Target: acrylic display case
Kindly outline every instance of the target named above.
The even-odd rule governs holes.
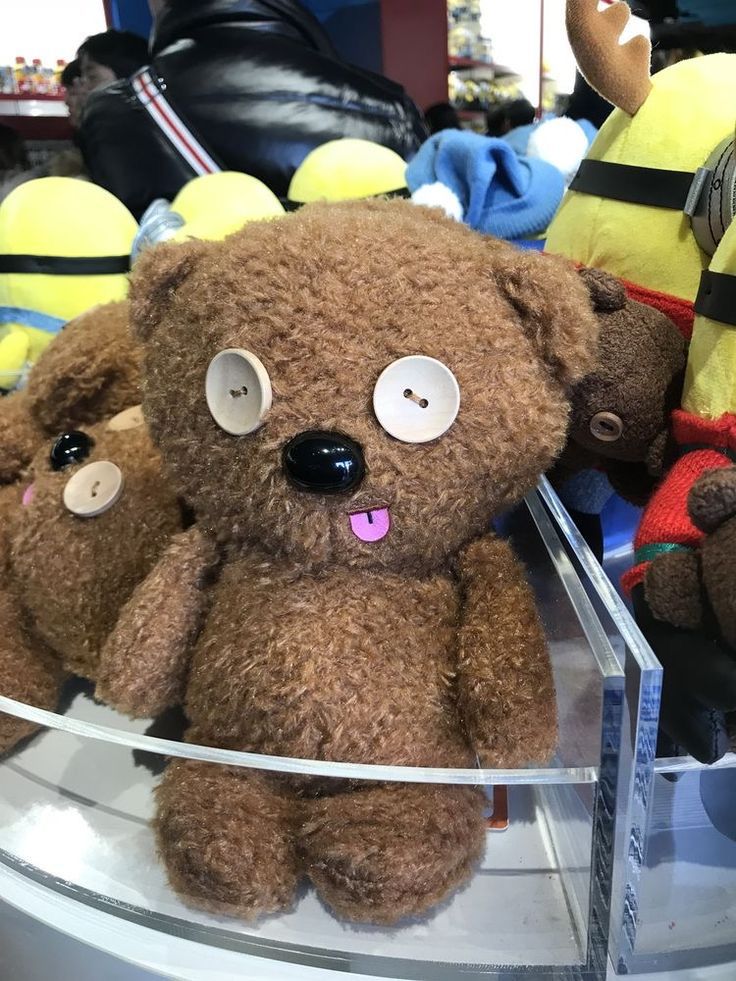
[[[730,753],[712,767],[705,766],[690,758],[659,759],[655,758],[658,706],[655,674],[642,680],[639,691],[645,696],[635,716],[633,697],[626,698],[625,710],[630,738],[622,741],[621,773],[634,777],[628,789],[619,784],[616,854],[610,937],[610,957],[615,972],[621,975],[667,972],[667,977],[683,972],[723,967],[723,976],[736,978],[736,754]],[[574,568],[579,569],[582,584],[595,581],[608,609],[620,612],[619,627],[624,635],[628,630],[626,608],[613,585],[634,560],[628,545],[620,544],[605,565],[612,581],[601,580],[596,562],[548,484],[540,489]],[[634,644],[646,676],[653,661],[641,645]],[[637,747],[634,765],[624,758],[629,748]]]
[[[609,937],[621,933],[623,896],[630,883],[614,877],[614,854],[625,854],[647,819],[641,789],[651,777],[651,753],[661,680],[659,668],[598,567],[588,556],[577,557],[565,533],[555,530],[560,517],[553,493],[546,484],[502,524],[527,568],[548,637],[557,690],[560,733],[557,754],[548,768],[492,771],[366,766],[264,757],[172,742],[146,734],[148,721],[132,722],[96,702],[78,685],[69,689],[63,714],[47,713],[0,697],[0,709],[40,724],[44,729],[20,749],[0,760],[0,884],[4,871],[119,921],[208,944],[211,948],[279,962],[379,977],[415,979],[529,976],[602,981],[607,970]],[[431,914],[393,928],[362,927],[340,921],[304,886],[292,910],[252,924],[191,909],[171,889],[157,855],[149,823],[154,807],[153,792],[167,755],[282,773],[302,773],[330,780],[382,781],[483,786],[490,802],[485,859],[469,885]]]

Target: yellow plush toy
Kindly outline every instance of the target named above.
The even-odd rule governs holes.
[[[277,197],[263,182],[252,176],[240,173],[224,171],[195,178],[184,186],[172,203],[171,210],[184,218],[185,226],[172,237],[175,242],[193,238],[208,240],[220,240],[239,229],[247,222],[274,218],[284,215],[284,209]]]
[[[292,177],[288,194],[289,201],[296,205],[322,201],[332,202],[361,199],[383,195],[409,196],[405,180],[406,163],[396,152],[384,146],[360,139],[345,138],[328,142],[316,148],[307,156]]]
[[[93,184],[68,178],[50,177],[27,182],[17,187],[0,205],[0,389],[9,390],[18,386],[28,369],[65,323],[95,305],[123,299],[127,292],[127,274],[132,243],[138,226],[126,208],[108,192]]]
[[[725,171],[733,136],[734,102],[729,94],[736,91],[736,55],[720,54],[684,61],[649,78],[650,44],[644,37],[635,37],[622,47],[618,41],[631,13],[627,4],[618,1],[600,13],[597,0],[567,0],[568,32],[581,70],[593,87],[618,108],[603,126],[549,230],[546,250],[569,257],[584,265],[601,268],[627,282],[631,298],[656,307],[673,319],[688,338],[692,329],[694,301],[701,275],[733,215],[733,174]]]

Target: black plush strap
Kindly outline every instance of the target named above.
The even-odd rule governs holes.
[[[715,321],[732,326],[736,326],[736,276],[720,273],[711,272],[706,270],[702,274],[700,288],[694,306],[696,313]]]
[[[628,203],[681,211],[685,210],[695,173],[641,167],[588,159],[583,161],[571,185],[570,190],[599,197]]]
[[[65,276],[86,276],[124,274],[130,270],[130,256],[82,257],[73,257],[5,254],[0,256],[0,274],[35,274]]]

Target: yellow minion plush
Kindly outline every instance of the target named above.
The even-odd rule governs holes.
[[[0,389],[7,391],[18,386],[29,367],[67,322],[95,305],[123,299],[127,292],[127,278],[131,248],[137,229],[135,220],[125,207],[107,191],[91,183],[63,177],[49,177],[26,182],[15,189],[0,205]]]
[[[163,199],[155,200],[142,217],[140,228],[133,246],[133,261],[146,248],[164,242],[185,242],[193,239],[219,241],[237,231],[250,221],[269,220],[283,216],[286,212],[279,199],[262,181],[244,173],[223,171],[197,177],[186,184],[171,204]]]
[[[283,216],[285,211],[278,198],[263,182],[252,176],[241,173],[224,171],[197,177],[184,186],[172,203],[171,210],[183,217],[185,225],[173,236],[173,241],[181,241],[191,238],[210,240],[221,240],[251,221],[264,220]]]
[[[689,337],[692,329],[694,301],[702,274],[734,213],[733,172],[726,173],[733,138],[734,102],[727,94],[736,92],[736,55],[720,54],[684,61],[650,78],[651,47],[648,39],[638,36],[621,46],[620,37],[631,15],[627,3],[616,2],[600,13],[597,0],[567,0],[568,33],[581,71],[602,96],[618,107],[603,126],[548,232],[547,251],[566,256],[584,265],[600,268],[626,281],[631,298],[659,308]]]
[[[335,202],[381,196],[409,196],[405,177],[406,163],[394,150],[362,139],[345,138],[327,142],[311,151],[293,175],[288,192],[288,201],[295,206],[320,201]]]

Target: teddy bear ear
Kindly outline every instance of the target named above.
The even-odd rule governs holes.
[[[134,334],[142,341],[148,340],[158,325],[177,290],[194,270],[207,249],[206,243],[194,240],[179,244],[160,244],[144,251],[136,262],[131,277],[130,287],[131,323]]]
[[[551,372],[563,386],[569,387],[595,369],[598,341],[598,321],[593,310],[589,291],[572,263],[559,257],[497,247],[489,265],[497,285],[518,314],[524,331]]]
[[[584,267],[578,270],[578,274],[588,290],[595,312],[613,312],[621,310],[626,306],[627,298],[626,289],[620,280],[602,270]]]

